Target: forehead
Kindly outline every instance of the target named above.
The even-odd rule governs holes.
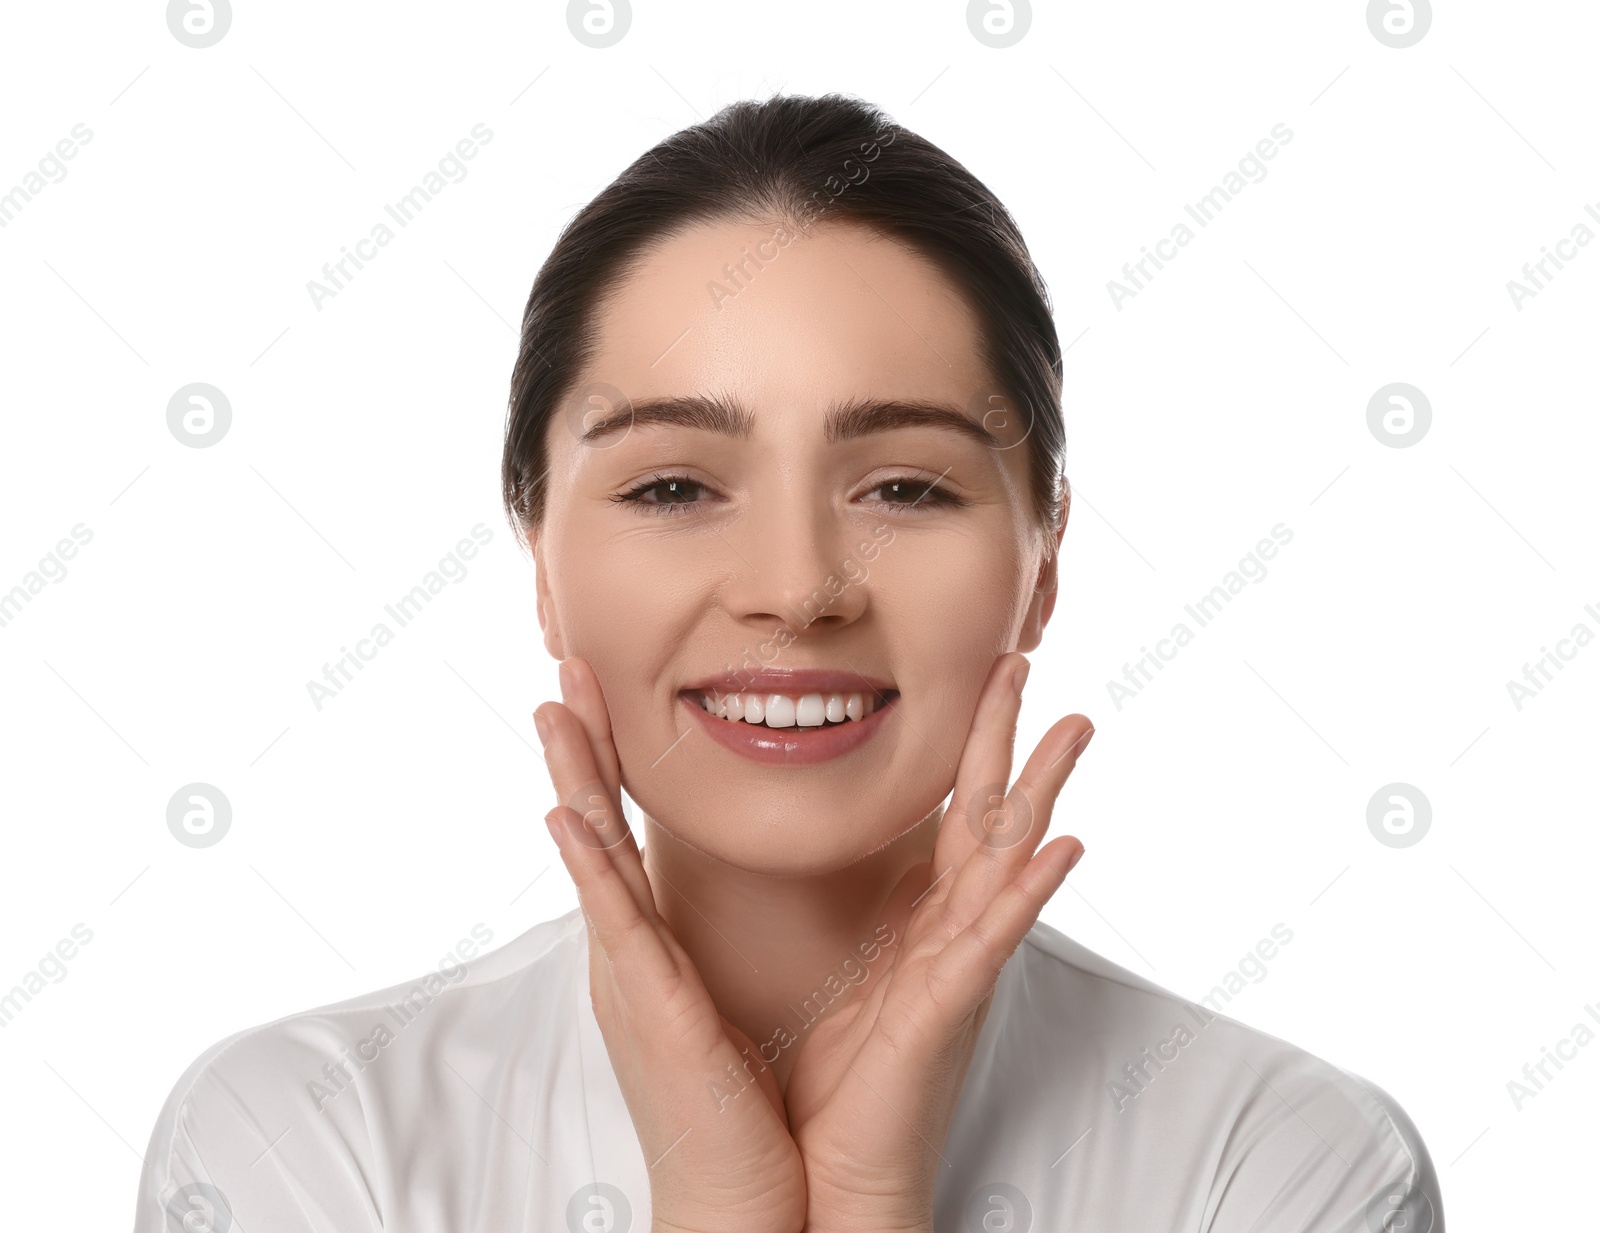
[[[905,243],[853,222],[821,223],[804,232],[773,222],[729,220],[696,224],[652,245],[600,303],[595,322],[594,348],[585,379],[612,384],[632,398],[711,392],[735,397],[757,415],[815,411],[852,396],[922,399],[966,406],[992,381],[981,359],[980,323],[954,284],[936,265]]]

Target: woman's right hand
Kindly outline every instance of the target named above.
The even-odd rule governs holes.
[[[801,1230],[806,1219],[807,1187],[803,1163],[788,1129],[782,1094],[752,1041],[720,1015],[694,966],[658,912],[638,848],[620,808],[620,767],[599,682],[587,661],[573,657],[560,664],[564,703],[546,703],[533,712],[553,782],[562,802],[545,816],[579,896],[589,931],[590,986],[592,1005],[650,1171],[652,1226],[655,1233],[708,1233]],[[711,1083],[731,1092],[753,1080],[760,1093],[717,1100]]]

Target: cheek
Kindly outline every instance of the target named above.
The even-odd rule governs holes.
[[[683,646],[705,605],[697,601],[698,586],[658,554],[615,537],[599,541],[574,535],[553,546],[549,560],[560,562],[549,575],[566,653],[586,660],[596,671],[619,742],[651,711],[658,731],[660,726],[658,691],[665,688],[666,670],[678,648]]]
[[[980,695],[995,659],[1016,645],[1032,580],[1024,577],[1028,565],[1003,537],[962,540],[929,536],[923,543],[904,535],[886,549],[873,569],[873,599],[903,691],[908,720],[927,737],[917,743],[925,757],[918,769],[931,776],[953,776]]]
[[[897,662],[935,666],[942,680],[947,672],[966,680],[974,674],[981,683],[994,659],[1013,645],[1025,610],[1025,563],[1008,540],[1001,536],[964,539],[931,536],[921,539],[903,533],[882,554],[873,567],[873,601]]]

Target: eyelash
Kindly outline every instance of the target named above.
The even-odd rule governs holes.
[[[679,516],[697,501],[646,501],[645,494],[668,484],[677,484],[705,490],[707,485],[681,474],[657,473],[628,490],[609,497],[614,503],[646,508],[652,516]],[[915,501],[883,503],[890,507],[908,510],[915,506],[933,506],[947,508],[958,508],[967,504],[966,500],[932,482],[920,480],[911,476],[896,476],[881,482],[870,491],[875,492],[893,485],[906,485],[924,492]]]
[[[645,508],[654,516],[676,516],[686,511],[686,507],[693,502],[671,502],[647,501],[643,499],[645,494],[664,485],[674,483],[701,488],[705,486],[684,475],[656,473],[625,492],[613,495],[610,499],[619,505],[627,504]]]

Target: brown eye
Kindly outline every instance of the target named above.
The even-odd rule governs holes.
[[[669,478],[652,483],[642,491],[654,494],[655,503],[666,504],[674,504],[691,503],[700,492],[703,486],[694,481],[676,478]]]
[[[656,475],[627,491],[610,498],[617,503],[645,507],[653,514],[671,514],[680,512],[686,507],[698,503],[707,488],[704,484],[684,476]]]
[[[874,493],[884,494],[882,498],[886,504],[905,507],[956,506],[964,504],[962,500],[934,482],[903,477],[887,481],[872,489]]]

